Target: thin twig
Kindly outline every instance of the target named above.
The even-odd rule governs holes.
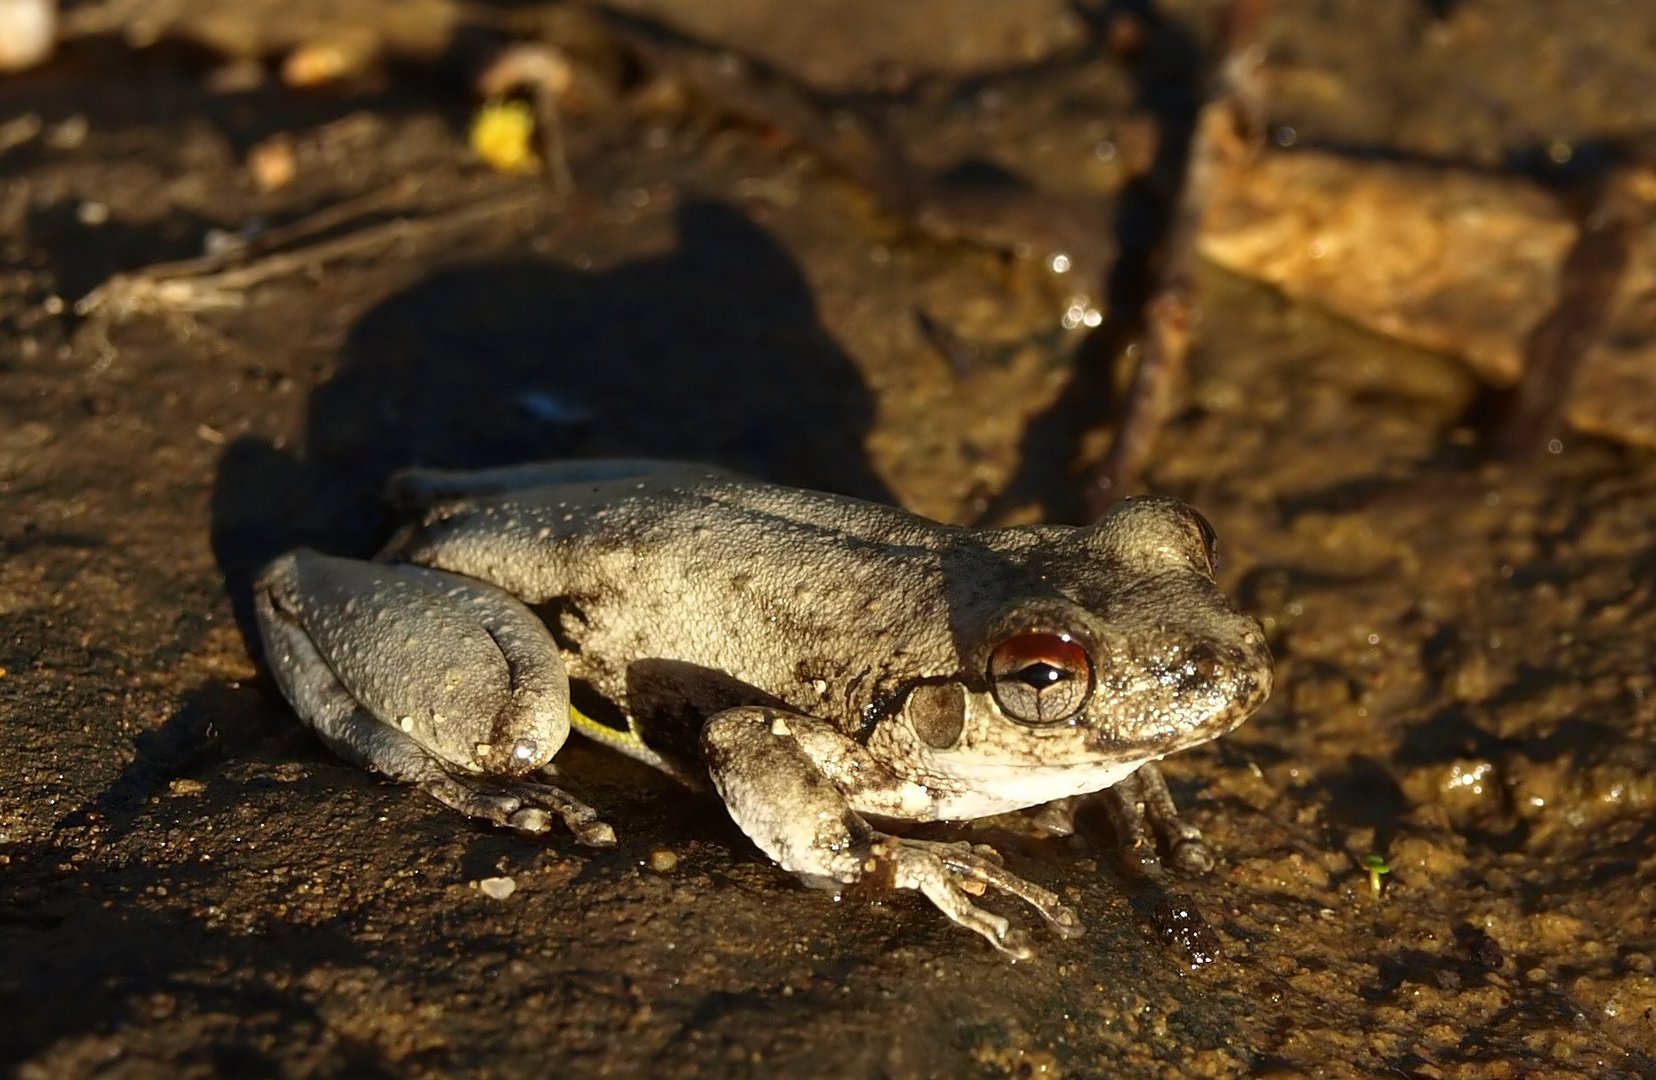
[[[1565,405],[1588,352],[1603,337],[1631,255],[1633,227],[1627,195],[1617,177],[1612,176],[1595,202],[1561,268],[1557,301],[1526,338],[1523,352],[1524,366],[1517,389],[1515,404],[1504,426],[1500,443],[1501,455],[1511,464],[1522,464],[1532,459],[1560,430]]]
[[[519,190],[425,217],[399,217],[369,225],[337,237],[249,259],[249,251],[270,249],[274,239],[287,240],[312,235],[340,225],[369,206],[383,209],[390,191],[332,206],[261,237],[258,244],[190,259],[154,264],[136,271],[115,275],[78,300],[75,306],[76,314],[124,319],[140,313],[196,312],[237,306],[247,289],[272,279],[353,256],[426,233],[462,226],[545,202],[540,191]]]

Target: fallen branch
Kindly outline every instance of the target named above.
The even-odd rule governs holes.
[[[546,202],[541,190],[517,190],[423,217],[399,216],[355,229],[345,234],[291,248],[286,245],[336,228],[364,214],[404,202],[413,186],[407,183],[333,206],[277,229],[270,230],[249,243],[194,258],[156,264],[110,277],[75,303],[75,312],[84,317],[100,317],[121,321],[143,314],[190,314],[240,306],[248,289],[273,279],[308,270],[444,230],[461,227]]]
[[[1527,336],[1524,345],[1524,367],[1517,386],[1515,404],[1501,434],[1501,453],[1510,464],[1523,465],[1555,438],[1563,425],[1565,405],[1591,351],[1604,334],[1627,272],[1633,241],[1633,210],[1623,177],[1612,176],[1587,214],[1577,238],[1561,265],[1557,302]]]
[[[1140,312],[1139,357],[1109,451],[1083,487],[1089,520],[1098,518],[1110,504],[1137,486],[1155,441],[1172,412],[1176,389],[1185,376],[1191,327],[1195,315],[1194,274],[1197,255],[1197,238],[1216,179],[1222,168],[1256,149],[1262,134],[1259,29],[1270,8],[1270,0],[1233,0],[1228,11],[1224,37],[1226,50],[1211,94],[1197,115],[1181,181],[1161,241],[1161,255],[1156,287]]]

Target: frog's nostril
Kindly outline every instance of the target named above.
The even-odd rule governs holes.
[[[1203,642],[1190,649],[1187,655],[1189,670],[1199,678],[1206,680],[1217,679],[1225,670],[1225,662],[1218,649],[1211,644]]]
[[[1245,669],[1230,649],[1208,642],[1186,646],[1170,674],[1181,692],[1204,695],[1231,692],[1227,689]]]

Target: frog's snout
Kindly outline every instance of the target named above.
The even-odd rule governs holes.
[[[1227,732],[1239,724],[1266,700],[1273,687],[1273,660],[1262,633],[1256,628],[1242,635],[1240,643],[1230,646],[1204,645],[1192,650],[1183,669],[1190,681],[1188,689],[1193,696],[1200,696],[1205,692],[1225,704],[1209,717],[1208,724],[1215,736]]]
[[[1242,723],[1268,696],[1272,687],[1272,662],[1262,634],[1255,628],[1232,639],[1186,641],[1168,649],[1142,648],[1131,652],[1149,658],[1139,664],[1119,663],[1116,678],[1105,682],[1112,707],[1104,713],[1092,737],[1099,750],[1116,750],[1123,746],[1159,747],[1169,752],[1223,735]]]

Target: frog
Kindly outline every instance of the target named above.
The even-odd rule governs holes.
[[[1272,657],[1260,624],[1235,606],[1217,583],[1215,531],[1197,511],[1168,496],[1124,498],[1090,525],[964,526],[937,522],[890,505],[756,480],[716,467],[659,460],[598,459],[542,462],[475,471],[412,469],[392,477],[387,497],[403,523],[377,555],[364,561],[296,548],[258,574],[253,599],[269,672],[299,718],[342,758],[422,790],[463,815],[531,835],[562,825],[585,845],[615,845],[614,829],[562,786],[554,758],[573,730],[720,799],[739,829],[770,860],[811,887],[913,891],[1014,960],[1034,955],[1030,934],[978,902],[991,890],[1027,905],[1059,937],[1081,933],[1081,917],[1052,890],[1011,873],[993,845],[910,835],[920,823],[974,821],[1033,810],[1053,833],[1070,829],[1076,801],[1102,793],[1126,842],[1153,851],[1159,839],[1186,869],[1213,864],[1199,830],[1181,818],[1156,762],[1236,728],[1272,690]]]

